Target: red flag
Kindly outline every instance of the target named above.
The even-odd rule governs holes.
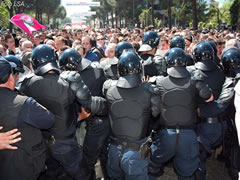
[[[32,37],[33,37],[32,32],[35,31],[39,30],[40,29],[45,29],[45,26],[40,24],[36,19],[30,16],[23,14],[18,14],[14,16],[10,19],[11,22],[20,28]]]

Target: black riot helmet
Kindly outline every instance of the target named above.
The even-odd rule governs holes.
[[[120,57],[125,49],[125,51],[128,50],[134,51],[134,48],[131,43],[127,42],[128,41],[124,41],[119,43],[118,43],[115,49],[115,55],[117,58],[121,58]]]
[[[152,49],[157,47],[159,44],[160,39],[157,33],[153,31],[149,31],[145,33],[144,34],[144,35],[142,39],[142,44],[139,50],[138,50],[139,52],[148,51],[152,50]]]
[[[20,73],[24,73],[24,71],[25,71],[22,63],[20,59],[17,57],[13,55],[8,55],[4,57],[8,62],[12,62],[16,64],[16,66],[17,67],[13,68],[13,72],[16,73],[16,72]]]
[[[136,74],[141,72],[141,65],[139,56],[136,53],[132,52],[124,52],[120,57],[118,64],[118,71],[120,76],[125,76],[131,74]]]
[[[184,38],[180,37],[181,36],[177,36],[173,38],[170,43],[170,48],[176,48],[174,47],[179,48],[180,48],[184,50],[185,50],[185,46],[186,46]]]
[[[56,55],[54,51],[50,46],[46,45],[38,45],[37,47],[33,49],[32,54],[32,65],[36,75],[42,75],[46,73],[51,70],[55,70],[53,71],[59,72],[59,69],[57,63],[57,59]]]
[[[217,56],[217,47],[215,43],[216,42],[210,41],[205,41],[210,44],[214,51],[214,56]]]
[[[74,49],[70,48],[70,49],[65,50],[60,57],[59,62],[60,68],[66,70],[77,70],[81,69],[78,67],[81,66],[81,62],[82,58],[80,54]]]
[[[141,83],[141,78],[140,74],[141,72],[141,68],[140,57],[134,52],[124,52],[120,57],[118,64],[118,72],[120,76],[118,81],[117,84],[118,87],[127,88],[131,88],[135,87]]]
[[[233,77],[237,74],[236,73],[240,71],[240,50],[238,49],[232,48],[230,49],[225,52],[224,53],[221,58],[221,62],[222,62],[224,69],[224,73],[228,76]]]
[[[186,77],[190,75],[188,71],[186,69],[186,65],[187,57],[183,49],[179,48],[171,48],[170,51],[169,49],[165,55],[165,58],[167,70],[168,75],[177,78],[182,78]]]
[[[214,60],[214,51],[211,45],[207,42],[202,42],[198,43],[195,47],[193,51],[193,58],[195,62],[200,62],[206,60]]]

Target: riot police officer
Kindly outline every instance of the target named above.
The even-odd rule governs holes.
[[[22,141],[18,142],[15,144],[18,148],[14,151],[10,150],[0,150],[0,159],[1,179],[15,180],[20,178],[23,179],[30,179],[35,180],[39,177],[40,172],[44,170],[46,157],[46,148],[43,139],[42,134],[40,129],[47,129],[51,127],[55,122],[54,115],[41,105],[36,102],[33,98],[19,95],[14,91],[15,87],[16,80],[13,73],[16,73],[18,68],[15,63],[9,62],[1,58],[0,63],[0,96],[1,100],[0,105],[0,123],[4,128],[4,132],[17,127],[21,134]]]
[[[118,43],[115,49],[115,56],[118,59],[112,59],[114,60],[109,64],[104,66],[104,70],[107,78],[111,79],[116,80],[120,77],[119,76],[117,72],[117,68],[118,60],[123,52],[127,50],[130,51],[134,51],[134,47],[130,43],[126,41],[121,41],[123,42]]]
[[[237,168],[233,165],[238,164],[239,160],[240,159],[234,158],[233,159],[234,155],[235,147],[239,146],[238,141],[239,143],[238,136],[236,131],[236,127],[237,121],[235,121],[235,109],[233,100],[234,98],[234,94],[239,92],[234,93],[233,89],[238,87],[237,86],[240,76],[240,53],[239,49],[234,48],[230,48],[224,52],[221,58],[221,60],[224,70],[224,74],[226,75],[226,79],[224,84],[223,89],[227,89],[227,92],[225,93],[222,92],[219,98],[224,104],[224,114],[223,118],[226,119],[227,126],[227,130],[223,143],[223,155],[225,162],[226,166],[228,169],[229,175],[233,178],[231,179],[236,179],[238,175],[237,172]]]
[[[142,65],[143,63],[143,75],[146,76],[151,77],[159,75],[166,75],[166,71],[165,66],[163,63],[163,60],[161,56],[160,55],[156,56],[155,55],[157,48],[159,44],[160,39],[157,33],[152,31],[149,31],[145,33],[142,39],[142,44],[139,50],[138,50],[140,53],[140,55],[143,60]]]
[[[159,76],[156,83],[161,95],[161,109],[160,120],[161,128],[156,136],[152,146],[152,153],[150,165],[149,167],[150,179],[155,179],[154,177],[162,174],[163,164],[173,158],[174,165],[178,175],[178,180],[187,179],[194,179],[194,174],[198,167],[199,162],[198,157],[199,147],[197,141],[197,137],[194,128],[196,127],[197,119],[196,114],[197,100],[205,101],[207,102],[212,100],[210,90],[200,77],[191,77],[191,75],[186,68],[186,56],[184,51],[179,48],[172,48],[165,55],[168,76],[165,77]]]
[[[183,49],[185,52],[185,48],[186,44],[184,38],[180,37],[181,36],[177,36],[173,38],[172,38],[170,42],[170,48],[178,47],[179,48]],[[187,60],[186,65],[189,66],[193,65],[194,63],[192,56],[190,54],[186,54],[187,58]]]
[[[75,49],[69,49],[64,51],[59,60],[60,67],[63,69],[68,70],[78,71],[85,84],[86,84],[90,91],[92,96],[102,96],[102,90],[103,84],[106,79],[104,72],[99,63],[100,62],[92,62],[89,60],[84,58],[82,59],[80,55]],[[90,168],[91,179],[96,179],[95,170],[95,165],[97,160],[99,156],[104,143],[109,133],[109,121],[108,116],[104,115],[99,116],[97,115],[90,115],[86,120],[86,134],[83,145],[83,149],[84,155],[88,162],[89,170]]]
[[[147,82],[141,82],[141,65],[139,56],[132,52],[124,52],[120,57],[118,65],[118,70],[120,77],[118,80],[108,80],[104,83],[103,92],[109,105],[109,113],[111,129],[109,150],[108,155],[108,161],[107,166],[110,179],[119,179],[124,178],[130,180],[140,179],[143,180],[148,179],[147,170],[148,162],[143,155],[141,158],[139,152],[141,144],[146,140],[147,132],[147,126],[152,113],[156,117],[159,113],[159,97],[155,87]]]
[[[201,113],[200,122],[197,127],[197,131],[198,139],[200,143],[200,165],[199,170],[197,174],[198,178],[202,179],[206,179],[206,169],[205,162],[209,153],[211,153],[211,149],[221,144],[224,133],[226,129],[226,122],[222,122],[222,118],[219,116],[212,117],[211,115],[212,109],[206,107],[207,113]],[[193,51],[193,58],[195,62],[195,66],[189,67],[189,70],[198,76],[204,76],[204,81],[212,90],[215,100],[217,100],[222,90],[222,87],[225,79],[224,74],[214,61],[214,50],[208,42],[199,42],[195,47]],[[204,108],[205,104],[203,103],[199,105],[200,109]]]
[[[86,179],[89,174],[87,163],[83,155],[82,150],[78,145],[75,135],[76,127],[77,113],[80,109],[78,103],[86,108],[91,110],[93,113],[102,111],[102,108],[100,99],[96,97],[91,97],[88,89],[79,75],[73,72],[63,72],[59,77],[59,69],[56,60],[55,54],[52,48],[46,45],[39,45],[32,51],[32,64],[35,75],[27,78],[22,82],[21,91],[25,94],[35,98],[37,101],[45,106],[55,114],[56,122],[52,128],[48,131],[49,137],[49,149],[51,156],[61,164],[70,176],[76,179]]]

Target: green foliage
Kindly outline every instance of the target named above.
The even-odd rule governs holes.
[[[9,23],[9,13],[7,9],[5,7],[1,6],[0,7],[0,20],[1,18],[0,22],[0,26],[5,29],[8,27]]]
[[[162,23],[162,20],[157,18],[156,19],[155,17],[154,22],[155,27],[160,27]]]
[[[140,15],[139,14],[139,19],[142,25],[147,26],[151,24],[151,14],[149,9],[142,9],[142,11]]]

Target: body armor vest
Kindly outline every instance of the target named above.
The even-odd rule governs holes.
[[[192,83],[190,77],[182,78],[173,78],[169,76],[162,78],[159,82],[158,80],[157,85],[161,92],[161,125],[168,127],[173,127],[185,128],[183,127],[189,128],[193,127],[197,120],[196,115],[195,94],[196,94],[194,85]]]
[[[159,75],[159,72],[153,59],[154,57],[154,56],[149,54],[145,54],[140,57],[145,61],[142,62],[144,70],[143,73],[144,71],[144,76],[148,76],[150,77]]]
[[[105,83],[106,78],[104,74],[104,72],[102,68],[94,68],[90,66],[80,72],[80,74],[85,84],[86,84],[90,91],[92,96],[102,96],[102,88],[104,81]]]
[[[215,64],[214,65],[214,66],[207,71],[206,70],[202,70],[201,66],[199,67],[195,65],[196,68],[200,70],[205,78],[204,77],[204,81],[212,90],[214,97],[215,100],[218,99],[219,96],[221,92],[223,84],[224,84],[224,79],[225,79],[223,71]]]
[[[127,88],[127,89],[114,86],[109,89],[106,96],[110,104],[110,119],[112,134],[116,138],[127,141],[136,141],[141,139],[146,136],[148,124],[151,113],[150,101],[151,95],[141,84],[139,86],[132,88]]]
[[[20,179],[29,180],[35,180],[39,174],[44,168],[45,160],[45,147],[43,143],[42,135],[40,130],[31,126],[27,124],[23,120],[17,119],[22,116],[19,116],[22,107],[27,97],[18,95],[17,93],[6,88],[0,88],[0,100],[1,98],[0,107],[0,124],[4,127],[4,131],[8,131],[17,128],[21,133],[21,138],[23,139],[15,144],[18,148],[17,150],[1,150],[0,153],[0,174],[1,179],[12,180]],[[17,122],[23,122],[20,124]]]
[[[77,114],[76,109],[74,105],[74,97],[71,98],[70,95],[69,84],[65,81],[58,76],[60,75],[54,74],[45,74],[42,76],[33,76],[29,81],[27,85],[25,86],[24,91],[25,94],[32,97],[38,101],[38,103],[42,104],[44,106],[55,115],[55,119],[56,121],[52,128],[50,129],[50,133],[54,135],[58,135],[64,132],[71,127],[75,125],[77,118]]]

